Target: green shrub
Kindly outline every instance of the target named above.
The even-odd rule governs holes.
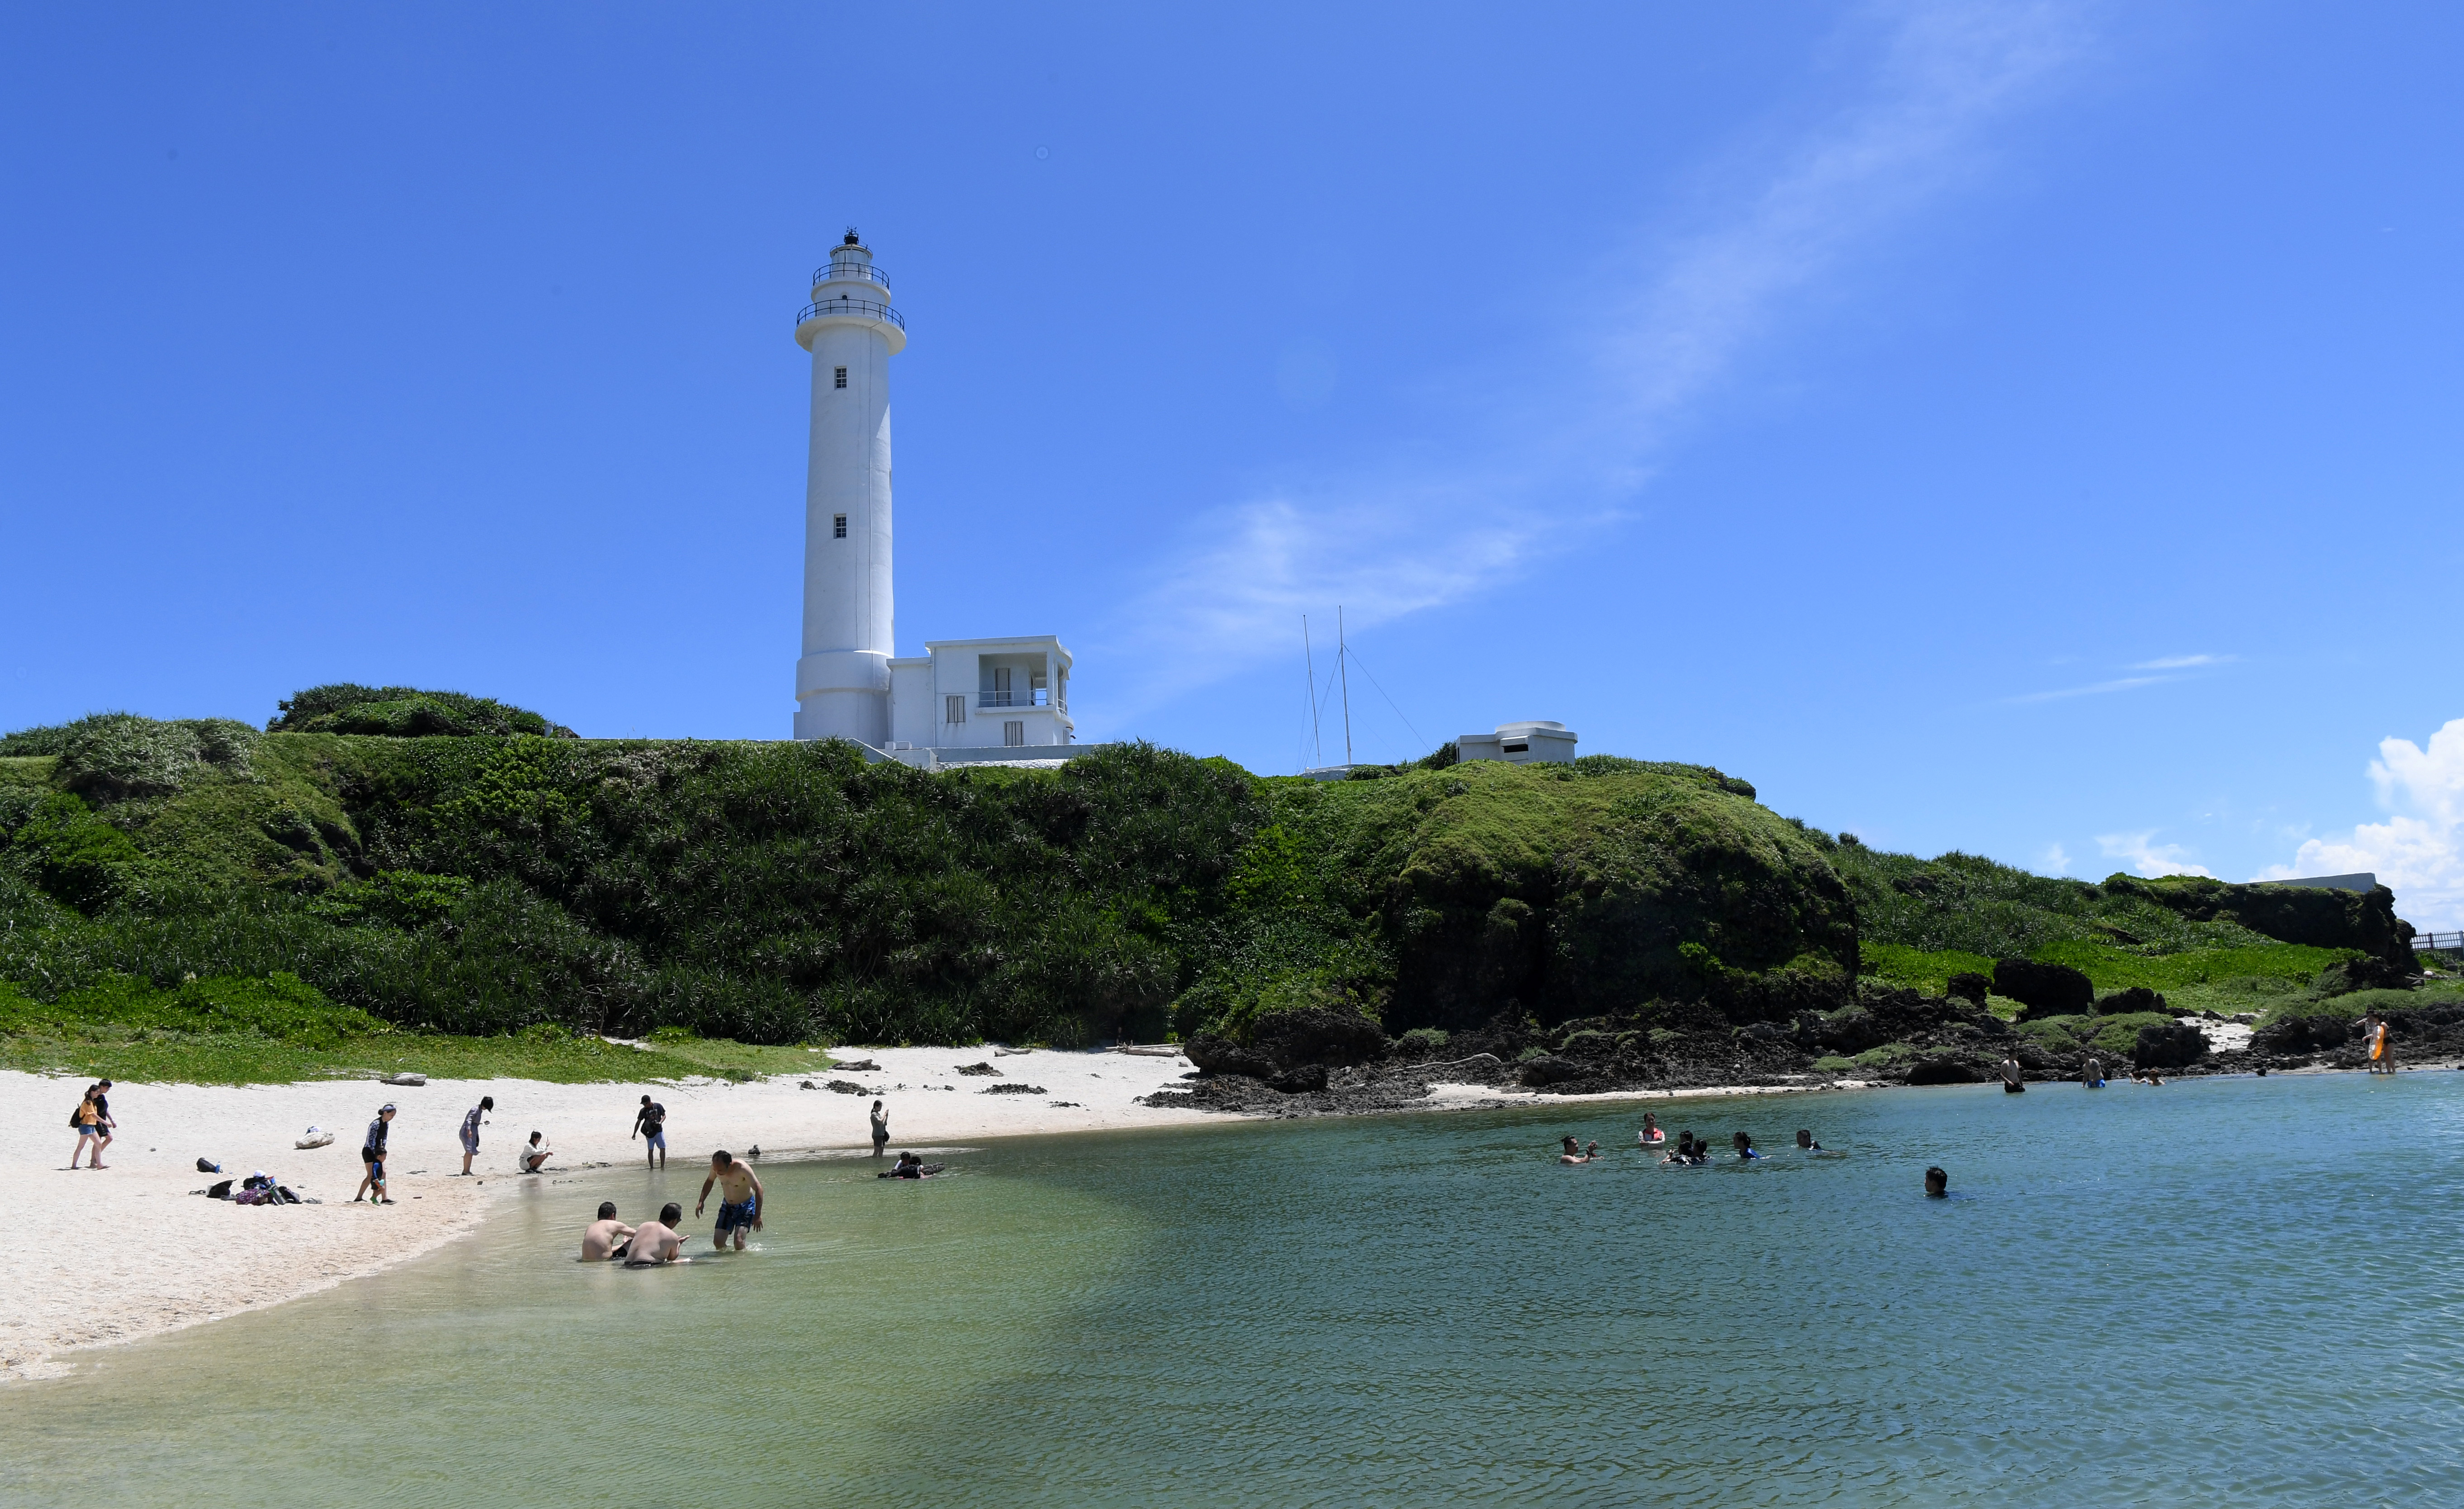
[[[41,798],[11,838],[11,858],[28,866],[44,889],[60,901],[89,912],[99,911],[137,888],[145,867],[143,856],[128,834],[95,816],[82,800],[73,794],[59,792]]]
[[[1443,1030],[1432,1028],[1416,1028],[1401,1034],[1399,1041],[1410,1047],[1425,1049],[1433,1051],[1444,1049],[1450,1040],[1450,1034]]]
[[[208,768],[231,778],[248,779],[256,732],[231,720],[199,720],[166,722],[124,713],[88,718],[75,724],[58,756],[54,777],[58,786],[97,803],[171,796],[193,775]]]
[[[553,724],[538,712],[461,693],[397,686],[375,688],[350,683],[336,683],[307,689],[279,703],[277,716],[267,723],[268,731],[345,734],[403,738],[521,735],[572,737],[571,730]]]

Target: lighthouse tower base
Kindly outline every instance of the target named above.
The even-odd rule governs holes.
[[[804,656],[797,666],[797,707],[793,737],[798,740],[842,738],[877,747],[891,741],[891,716],[890,656],[867,652],[832,652]]]

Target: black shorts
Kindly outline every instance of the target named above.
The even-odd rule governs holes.
[[[385,1157],[384,1153],[372,1147],[363,1146],[362,1157],[364,1164],[381,1169]]]

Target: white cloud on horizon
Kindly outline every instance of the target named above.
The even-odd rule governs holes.
[[[1511,432],[1547,437],[1465,462],[1391,464],[1252,499],[1199,518],[1152,588],[1128,604],[1112,640],[1125,663],[1123,713],[1183,694],[1203,678],[1224,677],[1290,638],[1299,615],[1344,609],[1360,629],[1496,589],[1610,520],[1642,483],[1668,435],[1780,319],[1790,297],[1835,272],[1846,257],[1974,167],[1985,127],[2032,98],[2081,50],[2073,10],[2047,2],[1991,9],[1919,0],[1871,9],[1890,34],[1871,90],[1812,133],[1748,196],[1730,201],[1726,220],[1654,258],[1636,253],[1617,274],[1628,291],[1614,295],[1598,369],[1546,398],[1549,425]]]
[[[2143,676],[2120,678],[2080,686],[2021,695],[2004,699],[2005,703],[2024,704],[2123,691],[2177,679],[2169,677]]]
[[[2191,876],[2214,878],[2212,871],[2186,859],[2184,847],[2178,844],[2158,844],[2154,842],[2157,830],[2148,830],[2136,832],[2097,835],[2097,841],[2104,856],[2127,860],[2143,877],[2155,878],[2169,876]]]
[[[2385,738],[2368,768],[2380,804],[2391,812],[2387,822],[2357,824],[2348,834],[2303,841],[2290,865],[2270,866],[2258,878],[2271,879],[2368,871],[2397,893],[2399,913],[2420,926],[2443,931],[2464,927],[2464,717],[2450,721],[2431,735],[2426,748],[2403,738]]]

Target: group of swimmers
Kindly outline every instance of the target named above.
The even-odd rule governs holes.
[[[1644,1152],[1668,1149],[1660,1162],[1661,1166],[1700,1166],[1710,1162],[1712,1144],[1708,1138],[1699,1138],[1692,1130],[1682,1130],[1672,1147],[1664,1132],[1658,1124],[1655,1114],[1646,1113],[1637,1141]],[[1579,1146],[1575,1137],[1563,1137],[1558,1161],[1561,1165],[1581,1165],[1600,1160],[1597,1142]],[[1768,1156],[1754,1146],[1750,1134],[1739,1130],[1731,1135],[1730,1147],[1740,1162],[1762,1161]],[[1809,1156],[1828,1153],[1807,1129],[1798,1129],[1795,1134],[1796,1150]]]
[[[614,1202],[603,1202],[583,1238],[582,1254],[583,1261],[620,1260],[628,1268],[651,1267],[683,1260],[684,1237],[676,1230],[684,1219],[681,1205],[671,1201],[662,1207],[657,1219],[632,1228],[620,1221]],[[715,1187],[721,1199],[711,1241],[714,1252],[744,1249],[749,1234],[761,1230],[765,1190],[748,1162],[722,1150],[715,1152],[693,1214],[701,1215]]]

